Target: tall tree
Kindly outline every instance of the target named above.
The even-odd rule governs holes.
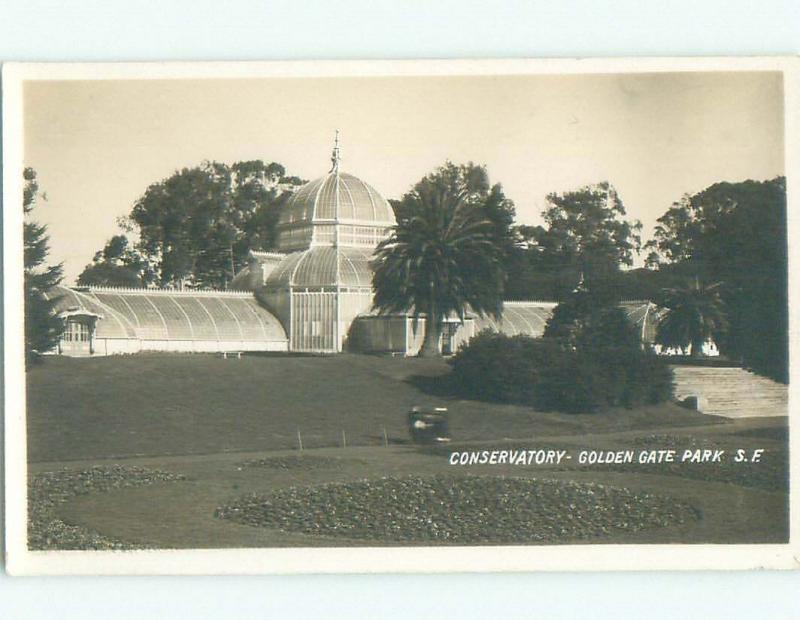
[[[547,250],[547,229],[541,226],[518,225],[516,229],[517,241],[507,268],[508,276],[506,291],[506,298],[512,300],[562,300],[569,296],[580,278],[580,269],[564,256],[556,252]]]
[[[686,193],[679,201],[672,204],[665,214],[658,219],[654,232],[654,238],[646,243],[644,247],[649,253],[646,262],[649,267],[657,267],[664,263],[675,263],[690,259],[693,252],[694,240],[702,234],[703,224],[692,204],[692,197]]]
[[[517,259],[509,275],[511,286],[510,296],[514,298],[536,298],[565,299],[583,275],[586,284],[595,289],[602,286],[613,287],[623,266],[632,266],[634,256],[641,248],[641,223],[636,220],[627,220],[625,207],[615,189],[607,181],[564,193],[552,193],[547,196],[548,206],[542,213],[546,226],[522,226],[517,229],[519,237]]]
[[[502,298],[505,275],[503,267],[504,251],[498,220],[493,220],[487,211],[500,205],[500,188],[490,190],[485,168],[471,164],[458,165],[448,162],[421,180],[396,204],[397,224],[392,235],[378,246],[374,263],[374,306],[381,312],[413,312],[415,317],[425,316],[425,336],[420,356],[441,356],[440,344],[443,318],[453,314],[463,320],[468,306],[482,314],[499,315],[502,311]]]
[[[205,162],[199,167],[182,169],[166,179],[150,185],[131,211],[128,221],[138,232],[139,240],[136,247],[145,261],[153,267],[158,283],[163,286],[187,286],[199,288],[224,288],[236,271],[246,263],[247,252],[251,249],[271,249],[275,239],[274,227],[285,195],[303,181],[294,177],[286,177],[284,167],[256,160],[228,165],[217,162]]]
[[[39,359],[40,355],[54,348],[63,329],[63,322],[55,313],[56,298],[52,294],[52,289],[62,281],[63,271],[62,264],[47,266],[46,263],[49,252],[49,237],[46,232],[46,227],[28,218],[37,204],[39,188],[35,171],[31,168],[25,168],[23,174],[24,181],[23,202],[23,209],[26,219],[23,225],[24,251],[25,326],[25,337],[26,357],[28,361]],[[44,295],[50,293],[49,298]]]
[[[786,185],[784,176],[762,182],[750,180],[738,183],[717,183],[673,205],[659,221],[654,240],[647,244],[652,253],[651,262],[658,264],[660,272],[724,283],[720,294],[726,310],[729,326],[718,342],[721,353],[741,361],[748,367],[779,380],[788,382],[788,272],[786,206]]]

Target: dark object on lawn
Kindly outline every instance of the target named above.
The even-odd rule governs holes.
[[[447,417],[447,408],[442,407],[428,408],[418,407],[414,406],[408,415],[409,429],[413,442],[425,444],[441,443],[450,441]]]
[[[707,407],[708,403],[706,399],[699,395],[689,395],[679,401],[679,405],[687,409],[699,411],[703,411]]]

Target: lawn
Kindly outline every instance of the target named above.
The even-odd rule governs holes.
[[[321,356],[246,356],[239,360],[209,355],[151,354],[91,359],[50,358],[28,373],[28,457],[31,462],[78,460],[96,458],[171,455],[297,448],[299,431],[305,448],[341,445],[343,430],[349,445],[381,445],[385,431],[391,441],[406,441],[406,413],[413,405],[444,405],[449,408],[451,434],[459,441],[602,433],[616,431],[722,423],[721,419],[701,415],[670,404],[586,415],[574,415],[539,412],[527,407],[458,400],[447,391],[448,367],[444,361],[355,355]]]
[[[254,356],[225,360],[212,355],[148,354],[100,359],[51,358],[28,374],[29,486],[33,523],[30,541],[35,548],[203,548],[420,544],[687,543],[763,543],[787,540],[787,424],[785,418],[721,420],[669,404],[586,415],[540,412],[523,407],[459,400],[448,391],[448,367],[443,361],[361,356]],[[723,447],[766,450],[763,464],[742,466],[695,465],[580,466],[576,463],[531,467],[478,465],[458,468],[447,463],[450,449],[516,448],[615,449]],[[444,404],[449,408],[453,444],[442,450],[423,449],[407,443],[406,411],[418,404]],[[296,449],[299,428],[305,450]]]

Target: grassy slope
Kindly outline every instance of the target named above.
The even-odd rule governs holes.
[[[454,400],[425,393],[406,380],[413,375],[435,377],[449,372],[443,361],[345,355],[325,357],[256,356],[225,360],[213,355],[143,354],[132,356],[86,359],[52,358],[28,373],[28,425],[29,459],[34,462],[139,455],[160,455],[293,448],[300,428],[306,447],[338,445],[344,429],[349,444],[380,444],[384,426],[392,439],[406,439],[405,414],[412,405],[445,403],[450,409],[452,435],[461,441],[587,433],[713,423],[717,420],[670,405],[592,415],[569,415],[537,412],[524,407]]]

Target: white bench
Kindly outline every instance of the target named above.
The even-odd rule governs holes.
[[[225,351],[221,353],[223,359],[227,359],[229,355],[230,356],[233,357],[234,355],[237,359],[241,359],[242,355],[242,351]]]

